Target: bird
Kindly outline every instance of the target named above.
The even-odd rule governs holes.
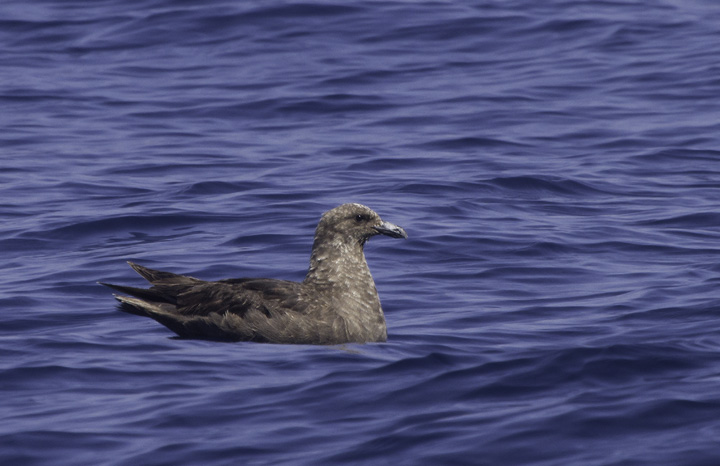
[[[369,207],[355,203],[346,203],[323,213],[315,232],[308,271],[302,282],[265,278],[244,278],[207,281],[188,276],[151,269],[132,262],[127,263],[152,285],[149,289],[98,282],[124,294],[115,294],[121,311],[151,318],[173,331],[181,338],[223,341],[242,341],[289,344],[328,345],[355,343],[383,342],[387,340],[387,327],[377,290],[364,255],[364,246],[371,237],[381,235],[397,238],[408,238],[403,228],[385,221]]]

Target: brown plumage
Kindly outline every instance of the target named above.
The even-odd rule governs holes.
[[[381,234],[397,238],[407,238],[405,231],[398,226],[385,222],[372,210],[359,204],[344,204],[323,214],[316,230],[308,273],[302,282],[260,278],[256,279],[246,278],[208,282],[191,277],[153,270],[130,262],[131,267],[154,286],[148,289],[101,283],[130,296],[115,296],[123,311],[152,318],[182,337],[218,340],[305,344],[331,344],[386,341],[387,336],[385,320],[375,286],[364,256],[363,246],[370,237]]]

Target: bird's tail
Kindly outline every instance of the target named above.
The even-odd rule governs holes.
[[[158,271],[130,262],[127,263],[139,274],[153,285],[151,288],[140,288],[103,282],[98,283],[130,296],[146,301],[150,304],[155,304],[166,303],[175,305],[177,302],[177,294],[188,287],[198,283],[200,280],[194,278],[176,274],[169,272]]]

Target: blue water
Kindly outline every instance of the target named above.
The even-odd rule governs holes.
[[[3,0],[0,15],[0,465],[340,465],[720,465],[720,3],[711,0],[384,2],[172,2],[165,0],[106,2]],[[323,211],[348,201],[365,203],[409,233],[408,241],[374,238],[365,249],[388,319],[389,342],[382,344],[312,347],[179,340],[156,322],[118,312],[110,292],[95,281],[141,285],[125,260],[206,279],[265,277],[300,280],[305,274],[315,224]]]

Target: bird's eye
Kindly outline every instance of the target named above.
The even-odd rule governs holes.
[[[359,223],[367,220],[366,216],[361,214],[357,214],[359,215],[356,215],[355,220],[358,224]]]

